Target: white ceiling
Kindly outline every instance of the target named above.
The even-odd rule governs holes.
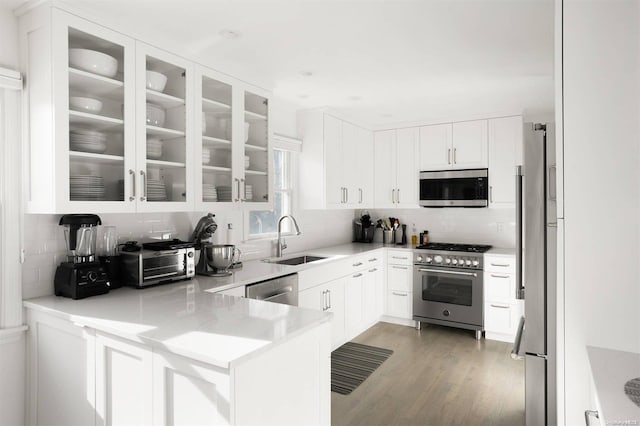
[[[193,56],[202,57],[217,69],[273,89],[278,96],[304,106],[330,106],[366,123],[376,124],[512,111],[550,111],[553,107],[553,0],[384,1],[292,0],[285,1],[199,0],[62,0],[68,5],[89,11],[94,15],[135,31],[138,36],[154,40],[159,36]],[[218,33],[226,28],[242,34],[240,38],[233,40],[222,38]],[[298,73],[303,70],[313,72],[312,77],[303,77]]]

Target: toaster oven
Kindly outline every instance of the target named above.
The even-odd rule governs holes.
[[[138,251],[121,251],[120,255],[122,264],[121,272],[123,284],[139,288],[192,278],[195,274],[195,249],[192,247],[184,247],[173,249],[153,249],[145,248],[143,244],[143,248]]]

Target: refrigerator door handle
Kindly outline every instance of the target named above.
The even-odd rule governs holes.
[[[523,316],[520,320],[517,333],[515,339],[513,348],[511,352],[511,358],[517,360],[522,360],[524,357],[520,354],[520,350],[524,328],[525,322],[525,317]]]
[[[523,192],[523,183],[522,166],[516,166],[516,298],[522,300],[525,298],[525,291],[523,283],[523,270],[522,266],[523,260],[523,200],[522,196]]]
[[[592,416],[596,418],[597,419],[599,419],[599,415],[598,411],[592,410],[585,410],[584,417],[585,415],[585,422],[586,426],[590,426],[590,423],[589,418]]]
[[[557,173],[557,169],[556,165],[552,165],[548,167],[548,180],[547,178],[548,185],[548,189],[549,199],[552,201],[557,201],[556,188]]]

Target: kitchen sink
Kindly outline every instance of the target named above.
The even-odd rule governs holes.
[[[284,259],[264,259],[265,262],[278,264],[285,265],[299,265],[313,262],[321,260],[326,259],[326,257],[315,256],[305,255]]]

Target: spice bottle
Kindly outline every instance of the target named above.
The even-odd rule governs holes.
[[[413,245],[417,245],[417,236],[415,224],[414,222],[412,225],[411,243]]]

